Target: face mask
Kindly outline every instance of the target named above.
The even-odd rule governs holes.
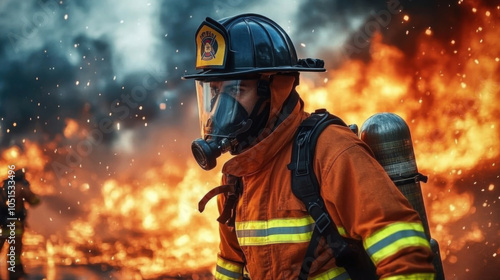
[[[253,110],[253,108],[258,99],[256,87],[256,80],[231,80],[229,81],[205,82],[197,81],[197,92],[200,123],[203,138],[196,139],[192,144],[192,151],[196,160],[201,167],[206,170],[210,170],[216,166],[216,160],[222,153],[234,151],[238,145],[238,137],[251,129],[253,121],[249,118],[249,110]]]

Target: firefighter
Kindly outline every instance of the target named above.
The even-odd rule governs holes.
[[[243,14],[217,21],[208,17],[196,31],[196,68],[202,71],[182,77],[195,80],[202,136],[192,143],[193,156],[205,171],[214,168],[220,155],[228,151],[232,156],[222,167],[222,185],[208,193],[200,203],[200,211],[208,199],[218,194],[220,245],[215,274],[215,279],[241,279],[244,274],[253,279],[298,279],[315,224],[304,205],[292,192],[289,165],[296,130],[309,114],[303,111],[304,105],[295,88],[299,82],[299,71],[318,72],[325,71],[322,61],[317,59],[298,59],[292,42],[284,30],[272,20],[257,14]],[[376,268],[379,279],[434,279],[434,270],[431,262],[432,254],[419,217],[374,158],[369,148],[347,127],[330,125],[319,136],[313,164],[326,209],[332,218],[338,231],[343,237],[361,241]],[[309,268],[309,279],[350,279],[346,270],[337,263],[325,242],[320,242]]]
[[[22,240],[26,223],[27,211],[24,203],[28,203],[32,206],[38,205],[40,201],[39,197],[30,190],[30,183],[26,180],[24,168],[15,171],[15,178],[9,178],[3,181],[2,189],[0,191],[0,221],[1,225],[0,252],[6,242],[8,248],[7,267],[8,265],[9,279],[12,280],[19,279],[26,275],[21,260],[23,243]],[[15,186],[15,189],[8,187]]]

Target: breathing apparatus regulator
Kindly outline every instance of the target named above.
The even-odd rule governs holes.
[[[249,140],[256,138],[260,131],[265,125],[269,116],[270,94],[267,80],[248,79],[206,82],[198,81],[196,83],[201,126],[202,128],[202,137],[192,142],[192,151],[195,158],[202,168],[209,170],[216,166],[216,158],[223,153],[228,152],[235,155],[250,145]]]
[[[216,166],[216,160],[222,153],[229,152],[234,155],[240,153],[253,144],[260,133],[265,127],[269,118],[270,108],[272,78],[274,74],[286,74],[308,71],[320,72],[325,71],[322,60],[314,59],[297,59],[297,55],[291,40],[283,29],[273,21],[263,16],[255,14],[244,14],[217,21],[208,17],[199,27],[195,35],[196,47],[196,69],[202,69],[200,73],[184,75],[182,79],[195,79],[202,138],[194,140],[192,144],[192,152],[200,167],[206,170],[210,170]]]

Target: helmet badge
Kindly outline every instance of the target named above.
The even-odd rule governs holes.
[[[214,26],[209,23],[204,23],[198,30],[196,36],[196,48],[197,52],[196,65],[197,69],[204,68],[222,68],[225,66],[226,46],[226,40],[223,31]]]

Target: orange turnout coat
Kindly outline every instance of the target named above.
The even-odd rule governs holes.
[[[313,231],[314,221],[309,215],[301,201],[292,194],[290,172],[286,166],[291,160],[292,145],[296,129],[307,116],[299,102],[288,117],[261,141],[249,149],[225,162],[222,174],[241,177],[243,189],[236,206],[236,218],[234,228],[220,223],[220,245],[215,274],[216,279],[241,279],[244,270],[252,280],[297,279]],[[369,148],[346,127],[330,125],[319,136],[315,154],[314,167],[326,207],[341,235],[360,240],[374,263],[381,279],[391,280],[402,279],[434,279],[431,250],[418,215],[386,174],[384,170],[373,157]],[[335,261],[322,242],[317,250],[317,257],[311,267],[309,279],[351,279],[344,269],[336,266]],[[272,127],[286,98],[292,90],[293,77],[275,76],[271,86],[271,113],[268,127]],[[223,210],[227,196],[219,195],[218,200],[219,211]],[[228,177],[223,175],[223,184]]]

